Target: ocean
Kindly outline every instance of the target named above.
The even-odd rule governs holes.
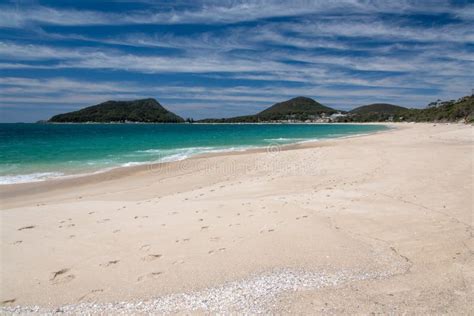
[[[77,175],[104,171],[112,168],[180,160],[202,153],[243,150],[253,148],[279,145],[372,133],[389,128],[382,125],[332,124],[26,124],[0,124],[0,184],[8,184],[41,181],[52,178]]]

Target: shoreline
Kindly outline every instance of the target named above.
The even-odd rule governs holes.
[[[64,188],[64,186],[73,186],[87,184],[93,181],[104,181],[118,179],[136,174],[142,172],[160,169],[164,169],[173,168],[173,164],[179,164],[185,161],[195,159],[252,153],[262,153],[274,150],[281,151],[317,147],[325,142],[358,137],[362,137],[382,133],[386,133],[410,123],[387,123],[383,124],[377,123],[330,123],[345,125],[349,124],[358,125],[378,125],[387,127],[387,129],[366,133],[324,138],[320,139],[309,139],[286,144],[270,143],[264,146],[258,146],[235,150],[229,149],[224,149],[213,152],[207,152],[194,154],[183,159],[160,162],[145,162],[127,166],[121,165],[84,173],[72,174],[66,174],[51,178],[47,178],[43,180],[5,184],[0,184],[0,199],[4,200],[8,199],[8,195],[28,194],[54,190],[56,188]],[[241,123],[201,123],[204,124],[243,124]],[[245,124],[282,124],[280,123],[242,123]],[[293,123],[296,124],[329,124],[327,123]],[[45,190],[40,189],[43,185]],[[67,123],[57,123],[60,124],[69,124]]]
[[[402,124],[397,128],[362,136],[294,145],[276,150],[251,151],[195,157],[149,170],[124,168],[117,173],[76,182],[55,184],[43,182],[2,193],[2,259],[0,302],[0,313],[68,311],[150,313],[168,312],[173,313],[325,313],[468,313],[472,293],[467,285],[474,281],[474,271],[471,266],[472,202],[472,172],[473,127],[469,125],[421,124]],[[27,308],[41,305],[39,310]]]
[[[36,183],[41,183],[60,180],[64,180],[91,176],[111,172],[118,169],[137,167],[148,165],[155,165],[167,163],[173,163],[192,158],[210,155],[230,154],[234,152],[243,152],[255,150],[262,150],[273,145],[278,145],[279,147],[290,146],[307,143],[311,143],[321,141],[326,141],[334,139],[348,138],[362,136],[381,132],[385,132],[393,128],[392,124],[396,126],[404,123],[378,123],[374,122],[364,123],[303,123],[285,123],[289,125],[374,125],[386,127],[389,129],[365,133],[342,136],[330,137],[319,139],[309,139],[281,144],[275,142],[264,145],[244,145],[235,147],[235,146],[221,148],[214,148],[207,151],[195,153],[180,159],[166,161],[167,157],[163,157],[161,161],[126,162],[120,165],[93,170],[75,173],[71,173],[67,174],[62,171],[46,171],[27,174],[11,175],[9,177],[20,177],[29,176],[37,174],[58,174],[58,175],[42,179],[19,182],[7,183],[0,183],[0,188],[7,186],[13,186]],[[205,125],[223,124],[232,125],[238,125],[245,124],[254,125],[256,124],[265,125],[284,124],[282,123],[198,123]],[[89,123],[52,123],[55,124],[82,124],[86,125]],[[157,123],[160,124],[172,124],[170,123]],[[109,124],[107,123],[95,123],[98,124]],[[152,123],[142,123],[145,124],[154,124]],[[187,149],[186,147],[178,149]]]

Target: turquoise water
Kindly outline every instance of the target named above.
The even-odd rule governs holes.
[[[199,153],[232,150],[243,150],[249,148],[292,143],[376,132],[387,128],[381,125],[289,124],[0,124],[0,184],[39,181],[50,178],[74,174],[95,172],[121,166],[127,166],[152,162],[163,162],[183,159]]]

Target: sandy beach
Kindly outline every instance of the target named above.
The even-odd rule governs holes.
[[[206,313],[210,312],[336,314],[397,313],[472,314],[474,270],[472,235],[473,196],[473,127],[469,125],[447,124],[392,124],[393,129],[376,134],[281,147],[277,145],[258,150],[200,156],[178,162],[122,169],[80,178],[0,186],[1,210],[1,261],[0,312],[55,311],[92,313],[107,312]]]

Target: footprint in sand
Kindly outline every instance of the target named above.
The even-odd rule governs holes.
[[[112,265],[115,265],[119,263],[119,260],[110,260],[112,261],[108,261],[107,263],[100,264],[100,266],[104,267],[108,267]]]
[[[148,244],[144,244],[146,245],[142,245],[140,248],[141,252],[142,251],[148,252],[150,250],[151,246]]]
[[[24,241],[20,240],[18,240],[14,242],[13,241],[12,245],[18,245],[22,243]]]
[[[153,261],[162,257],[162,255],[160,254],[150,254],[142,258],[143,262],[144,261],[150,262],[148,261]]]
[[[203,226],[202,225],[201,230],[206,230],[210,227],[208,226]]]
[[[98,223],[105,223],[111,220],[108,218],[106,218],[98,221],[96,222]]]
[[[179,239],[174,241],[177,243],[184,242],[186,242],[190,241],[190,239],[189,238],[185,238],[180,240]]]
[[[137,279],[138,282],[140,282],[147,279],[155,279],[159,277],[159,276],[163,274],[163,272],[159,271],[157,272],[152,272],[148,274],[141,276],[140,275]]]
[[[26,226],[19,228],[18,227],[18,231],[26,230],[35,228],[37,226],[31,225],[30,226]]]
[[[211,250],[209,251],[208,252],[209,255],[212,255],[217,252],[214,250]],[[226,250],[226,248],[219,248],[217,251],[220,252],[222,252]]]
[[[117,229],[113,231],[113,233],[117,233],[121,231],[118,229]]]
[[[52,284],[57,284],[66,283],[71,281],[76,277],[72,274],[67,274],[69,271],[69,269],[65,268],[58,271],[52,273],[50,280]]]
[[[94,297],[95,297],[96,294],[101,293],[105,290],[102,289],[95,289],[86,294],[82,296],[77,300],[80,301],[81,301],[85,299],[90,299]]]
[[[16,298],[12,298],[14,299],[8,299],[1,302],[0,301],[0,305],[11,304],[15,302],[16,300]]]

